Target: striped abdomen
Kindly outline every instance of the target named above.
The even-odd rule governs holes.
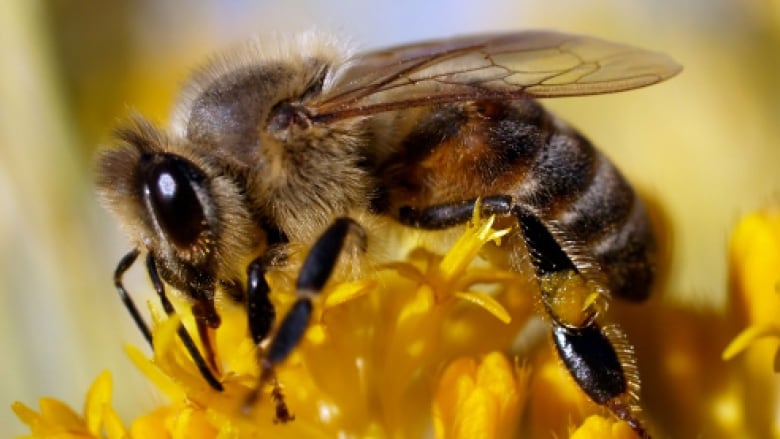
[[[511,195],[516,202],[531,207],[545,223],[554,224],[571,243],[560,243],[565,250],[587,255],[599,264],[614,295],[633,300],[643,300],[648,294],[653,275],[655,245],[650,223],[641,201],[617,169],[579,133],[547,112],[535,101],[524,100],[513,102],[485,102],[439,107],[428,111],[407,129],[399,127],[403,139],[394,153],[383,162],[378,172],[387,196],[387,211],[396,212],[402,205],[420,209],[439,204],[495,195]]]

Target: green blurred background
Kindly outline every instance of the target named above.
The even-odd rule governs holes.
[[[191,69],[216,49],[256,35],[297,32],[313,28],[334,32],[365,48],[464,33],[529,28],[551,28],[594,35],[669,53],[685,66],[683,74],[666,83],[630,93],[550,101],[546,104],[577,126],[610,155],[631,180],[663,208],[672,245],[669,274],[660,294],[664,298],[707,313],[726,313],[726,250],[729,231],[742,214],[777,201],[780,153],[780,2],[752,0],[638,1],[491,0],[469,3],[462,1],[325,2],[309,1],[118,1],[110,2],[1,0],[0,5],[0,387],[0,431],[5,436],[26,432],[7,407],[16,399],[33,406],[39,396],[54,396],[80,408],[86,388],[102,369],[114,371],[118,408],[126,420],[152,405],[157,396],[123,356],[121,343],[143,344],[112,288],[111,276],[116,262],[129,247],[114,221],[97,204],[93,193],[91,163],[96,147],[110,143],[110,129],[134,109],[164,124],[176,91]],[[134,291],[148,293],[150,289],[140,270],[134,270],[129,282]]]

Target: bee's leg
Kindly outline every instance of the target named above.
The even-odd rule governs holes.
[[[561,322],[546,302],[545,307],[552,320],[552,333],[556,348],[564,364],[580,388],[598,404],[606,406],[619,418],[625,421],[643,438],[649,438],[649,434],[635,416],[631,404],[638,387],[638,379],[624,369],[624,364],[634,367],[633,350],[628,346],[617,347],[595,321],[595,314],[586,315],[581,325],[574,326]],[[519,223],[523,239],[529,252],[537,275],[541,278],[568,271],[580,274],[577,266],[557,240],[565,239],[557,229],[553,234],[551,225],[547,224],[528,207],[514,203],[510,196],[498,195],[480,199],[481,211],[483,215],[515,216]],[[464,223],[471,219],[477,200],[468,200],[428,207],[419,210],[404,206],[399,212],[399,221],[410,226],[427,229],[441,229]],[[556,295],[557,290],[549,294]]]
[[[541,219],[529,209],[514,202],[511,196],[505,195],[495,195],[479,199],[481,215],[516,216],[537,274],[541,276],[565,270],[579,271],[573,262]],[[471,219],[478,200],[474,199],[431,206],[423,209],[416,209],[408,206],[402,207],[399,211],[399,221],[403,224],[422,229],[443,229],[466,223]]]
[[[275,365],[283,361],[298,343],[306,329],[312,308],[312,299],[320,292],[330,277],[347,239],[351,237],[357,238],[360,247],[364,249],[366,240],[365,232],[361,226],[350,218],[343,217],[335,220],[333,224],[322,234],[312,247],[302,265],[296,283],[297,299],[282,321],[279,330],[269,348],[267,358],[270,363]]]
[[[436,205],[421,209],[417,209],[407,206],[401,207],[397,219],[403,224],[422,229],[444,229],[466,223],[472,219],[477,199]],[[511,214],[513,203],[511,196],[498,195],[481,198],[479,202],[482,216],[494,215],[505,216]]]
[[[531,261],[538,276],[547,276],[559,272],[571,270],[579,274],[579,270],[569,256],[563,249],[551,232],[549,227],[535,214],[528,209],[518,205],[513,208],[513,213],[517,217],[525,244],[531,257]]]
[[[550,231],[550,229],[532,210],[514,202],[511,196],[505,195],[495,195],[479,199],[481,215],[515,216],[520,226],[524,240],[529,251],[537,275],[543,276],[562,271],[573,270],[578,273],[578,269]],[[468,222],[472,218],[478,199],[436,205],[420,209],[404,206],[399,211],[399,221],[403,224],[422,229],[443,229]]]
[[[613,327],[611,339],[596,321],[595,311],[589,311],[580,325],[575,326],[562,322],[546,300],[542,300],[553,322],[552,329],[553,340],[560,358],[580,388],[596,403],[607,407],[620,419],[628,423],[641,438],[649,439],[650,435],[635,414],[635,406],[638,396],[639,384],[633,349],[627,342],[623,334]],[[529,209],[516,205],[513,210],[520,224],[524,240],[537,274],[541,278],[565,271],[579,272],[575,264],[561,246],[548,225]],[[544,298],[554,298],[560,296],[560,291],[541,291]]]
[[[579,327],[564,326],[556,323],[553,324],[553,339],[558,355],[580,388],[595,402],[610,409],[618,418],[624,421],[643,439],[650,439],[650,435],[636,415],[638,409],[634,406],[638,397],[639,380],[637,376],[633,348],[626,344],[620,332],[618,340],[610,339],[594,320],[590,320],[585,326]],[[613,328],[613,333],[618,330]]]
[[[296,282],[297,299],[280,323],[278,330],[262,360],[261,385],[269,380],[274,381],[273,397],[276,403],[276,422],[286,422],[293,419],[283,400],[283,396],[274,376],[274,367],[284,361],[301,340],[308,326],[313,307],[312,299],[321,291],[329,278],[347,240],[351,238],[356,238],[360,247],[364,250],[366,239],[365,232],[361,226],[350,218],[343,217],[337,219],[315,242],[303,263]]]
[[[564,270],[578,270],[547,228],[538,217],[529,210],[513,203],[512,197],[505,195],[493,195],[479,200],[482,215],[516,216],[522,230],[524,239],[532,258],[537,274],[545,275]],[[423,229],[444,229],[468,222],[472,217],[478,200],[468,200],[437,205],[418,210],[408,206],[400,208],[398,220],[403,224]]]
[[[269,249],[250,263],[247,269],[247,282],[246,305],[249,331],[255,345],[259,346],[269,334],[273,326],[276,316],[276,311],[270,300],[270,288],[265,278],[265,274],[272,268],[287,265],[287,254],[284,245],[289,241],[282,231],[270,225],[264,224],[263,228],[266,232]]]
[[[257,346],[264,341],[270,332],[276,317],[276,312],[274,307],[270,300],[270,288],[265,278],[266,273],[272,264],[270,262],[268,258],[264,255],[254,260],[249,266],[247,270],[247,295],[246,302],[248,326],[253,341]]]
[[[273,260],[266,254],[257,258],[247,267],[247,290],[246,299],[247,321],[250,334],[254,343],[257,347],[258,364],[263,365],[265,361],[265,352],[260,346],[270,333],[276,318],[276,310],[270,299],[270,287],[264,276],[270,267],[274,265]],[[274,379],[274,387],[273,396],[277,405],[277,418],[282,417],[287,410],[278,384]],[[244,410],[248,412],[257,400],[263,381],[261,380],[260,384],[248,395],[244,403]]]
[[[114,275],[114,284],[120,297],[137,326],[151,347],[152,343],[152,337],[150,329],[139,312],[135,304],[123,285],[122,279],[125,273],[134,263],[140,253],[139,249],[134,249],[126,254],[120,261],[117,266]]]
[[[195,344],[192,338],[183,325],[180,324],[177,332],[180,338],[200,372],[212,388],[218,391],[223,391],[223,386],[216,378]],[[149,276],[162,304],[163,308],[168,315],[175,314],[175,309],[167,297],[163,283],[158,273],[154,258],[150,252],[146,260],[146,266]]]
[[[524,240],[530,253],[533,264],[538,275],[548,275],[559,271],[570,270],[578,271],[574,264],[542,221],[528,209],[514,203],[511,196],[505,195],[496,195],[483,198],[479,200],[482,215],[515,216],[519,223]],[[477,204],[477,199],[430,206],[419,210],[408,206],[402,207],[399,211],[399,221],[403,224],[422,229],[443,229],[468,222],[472,217]]]

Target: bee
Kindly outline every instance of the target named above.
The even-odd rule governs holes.
[[[253,42],[216,57],[195,73],[183,90],[168,131],[138,116],[117,132],[117,145],[102,150],[97,160],[98,192],[104,204],[117,216],[135,246],[117,265],[113,283],[147,341],[152,335],[123,285],[122,276],[142,253],[147,272],[166,312],[174,313],[165,288],[171,286],[189,299],[204,352],[199,351],[190,334],[181,326],[178,333],[209,385],[221,391],[212,337],[221,320],[214,303],[217,290],[246,305],[250,336],[258,346],[276,329],[260,360],[263,380],[273,380],[273,370],[299,343],[312,313],[312,299],[327,281],[347,241],[354,240],[358,247],[370,246],[370,237],[355,217],[357,213],[390,217],[405,225],[425,229],[445,229],[468,222],[474,209],[514,222],[519,252],[528,255],[537,276],[558,352],[577,384],[595,401],[610,408],[643,436],[649,436],[623,399],[633,392],[630,347],[623,347],[597,322],[598,310],[590,306],[573,318],[563,311],[564,293],[575,282],[582,296],[594,293],[639,302],[648,296],[655,266],[655,240],[642,202],[616,167],[579,132],[543,108],[536,98],[594,95],[634,89],[663,81],[680,71],[679,65],[665,55],[591,37],[548,31],[526,31],[423,42],[354,55],[334,40],[312,33],[287,41]],[[291,243],[311,244],[296,281],[297,300],[278,324],[264,274],[285,264]],[[291,420],[279,389],[275,387],[278,420]]]

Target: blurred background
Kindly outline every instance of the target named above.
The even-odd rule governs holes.
[[[130,248],[115,222],[98,206],[93,192],[91,164],[96,148],[110,143],[110,129],[135,109],[164,125],[176,92],[192,68],[215,50],[257,35],[292,33],[314,28],[340,34],[363,49],[429,38],[484,31],[548,28],[588,34],[669,53],[686,68],[681,75],[666,83],[630,93],[546,101],[546,105],[576,126],[608,153],[636,186],[659,206],[669,247],[668,274],[655,301],[675,307],[680,327],[661,321],[672,337],[691,330],[694,343],[734,311],[728,298],[727,244],[730,230],[743,214],[777,202],[780,174],[780,2],[753,0],[699,0],[676,2],[602,0],[586,2],[558,0],[406,1],[375,3],[360,1],[168,1],[4,0],[0,2],[0,378],[0,432],[5,436],[27,432],[7,407],[16,399],[34,407],[41,396],[54,396],[78,408],[91,381],[103,369],[112,369],[115,379],[115,402],[126,421],[149,408],[157,397],[122,354],[122,343],[143,344],[115,293],[110,279],[117,261]],[[703,419],[658,413],[666,398],[676,401],[685,382],[666,387],[659,378],[648,409],[674,438],[709,431],[708,437],[728,436]],[[139,269],[131,273],[129,287],[147,295],[150,289]],[[645,324],[650,315],[638,307],[624,312],[635,317],[628,334]],[[653,386],[653,366],[661,360],[650,357],[641,370]],[[727,342],[740,327],[738,322],[728,326]],[[637,341],[642,365],[642,334]],[[769,429],[757,429],[757,438]]]

